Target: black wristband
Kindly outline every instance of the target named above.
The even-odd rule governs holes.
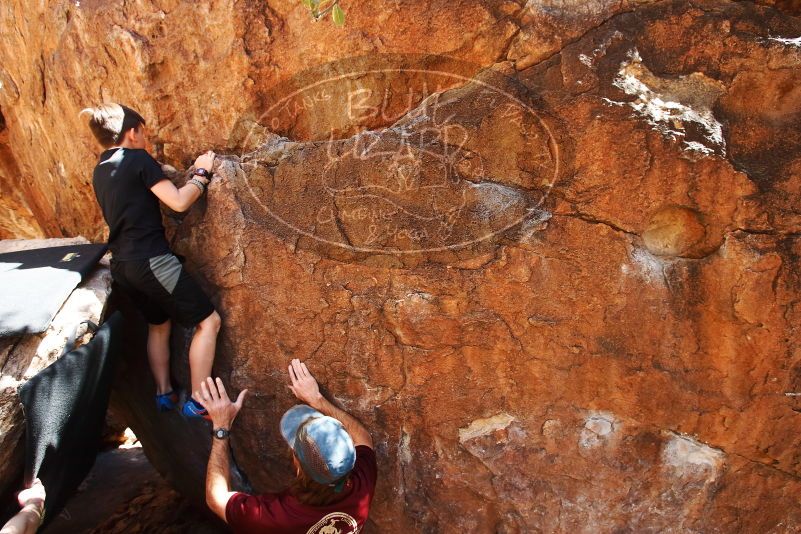
[[[193,175],[201,176],[205,178],[210,181],[213,175],[214,174],[210,171],[204,168],[198,168],[194,171]]]
[[[212,435],[217,439],[224,440],[222,439],[227,439],[230,435],[230,430],[225,428],[219,427],[221,428],[213,429],[212,431]]]

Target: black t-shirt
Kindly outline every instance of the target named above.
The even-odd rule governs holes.
[[[93,185],[96,197],[110,230],[108,244],[113,257],[116,261],[125,261],[149,258],[170,252],[166,238],[158,199],[150,189],[154,185],[165,178],[160,165],[143,149],[111,148],[102,153],[93,174]]]

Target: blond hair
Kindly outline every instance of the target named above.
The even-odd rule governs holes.
[[[118,103],[104,103],[95,107],[85,108],[79,113],[79,117],[88,113],[90,117],[88,124],[90,129],[97,140],[104,148],[108,148],[119,143],[125,133],[132,128],[138,128],[140,124],[146,124],[141,115],[132,109]]]

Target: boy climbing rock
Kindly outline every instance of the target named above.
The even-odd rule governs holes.
[[[163,173],[161,167],[146,150],[145,120],[136,111],[115,103],[84,109],[81,114],[90,114],[89,126],[96,139],[104,147],[93,173],[94,191],[109,229],[108,245],[112,255],[110,272],[118,286],[129,295],[149,324],[147,348],[149,362],[156,384],[156,402],[158,410],[167,411],[176,408],[178,397],[171,385],[169,365],[169,339],[172,319],[187,328],[196,327],[189,351],[189,360],[192,391],[199,391],[201,382],[211,374],[217,336],[222,320],[207,296],[185,269],[169,247],[162,222],[159,200],[175,211],[184,212],[204,193],[210,179],[215,154],[210,151],[198,157],[195,162],[195,176],[179,189]],[[184,416],[209,418],[207,411],[190,396],[182,409]]]

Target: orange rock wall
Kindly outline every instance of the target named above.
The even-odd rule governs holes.
[[[239,466],[257,490],[278,489],[289,475],[286,452],[276,431],[278,418],[292,404],[283,369],[294,356],[306,360],[330,393],[374,431],[381,473],[370,528],[381,532],[790,532],[801,529],[799,490],[801,255],[800,21],[788,13],[743,2],[600,2],[391,4],[378,13],[351,7],[344,31],[313,22],[294,4],[211,3],[198,24],[227,37],[208,42],[186,32],[187,3],[157,6],[165,15],[138,16],[156,3],[61,5],[68,29],[58,50],[88,50],[87,38],[110,43],[107,57],[143,68],[113,69],[111,59],[98,62],[108,74],[90,76],[75,63],[53,58],[74,93],[54,92],[38,107],[1,102],[14,164],[32,174],[36,165],[50,165],[63,142],[52,139],[51,153],[19,148],[25,128],[43,127],[55,109],[80,110],[75,94],[140,99],[153,124],[155,150],[167,163],[183,164],[209,145],[223,153],[209,195],[185,217],[168,217],[170,237],[224,315],[217,369],[234,391],[248,386],[252,392],[232,439]],[[205,432],[152,413],[150,393],[133,379],[120,386],[115,403],[127,416],[155,466],[186,493],[201,498],[205,450],[179,454],[168,444]],[[394,64],[397,70],[329,84],[328,99],[272,112],[281,98],[352,69]],[[91,139],[79,132],[85,156],[71,158],[75,176],[90,169]],[[97,216],[81,209],[67,228],[97,227]],[[4,7],[19,27],[36,28],[35,16]],[[355,106],[347,99],[357,91],[390,90]],[[37,187],[40,195],[60,195],[66,189]],[[385,113],[351,113],[386,103]],[[425,93],[425,82],[443,82],[436,94]],[[41,95],[31,81],[20,93]],[[431,75],[434,70],[453,70],[458,76]]]
[[[138,0],[134,1],[53,0],[32,5],[28,2],[7,2],[0,10],[3,37],[0,41],[0,115],[0,238],[85,235],[102,237],[102,219],[91,190],[91,171],[100,150],[78,114],[81,109],[101,101],[119,101],[137,108],[147,119],[154,153],[164,162],[179,166],[190,163],[197,154],[210,148],[222,150],[237,142],[238,123],[260,117],[271,86],[316,65],[356,55],[383,53],[447,54],[483,66],[505,58],[521,24],[521,6],[513,1],[466,3],[456,8],[449,2],[391,2],[381,7],[354,5],[347,8],[348,24],[340,30],[327,21],[314,22],[299,2]],[[292,136],[303,139],[314,136],[315,124],[298,124],[291,125]],[[327,125],[343,112],[335,106],[327,117],[317,118]]]

